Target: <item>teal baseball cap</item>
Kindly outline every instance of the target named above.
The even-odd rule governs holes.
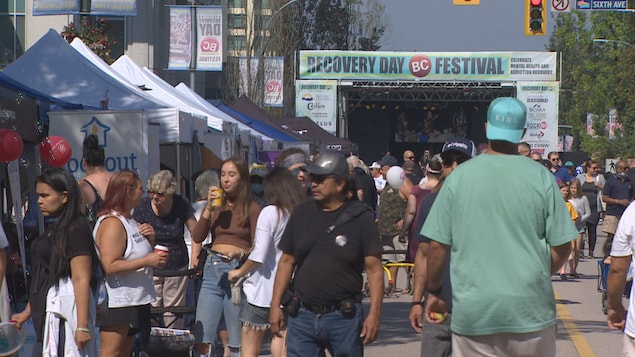
[[[487,126],[486,135],[488,140],[499,140],[517,143],[521,141],[525,127],[527,111],[526,107],[522,102],[515,98],[509,97],[500,97],[495,99],[491,102],[487,112]]]

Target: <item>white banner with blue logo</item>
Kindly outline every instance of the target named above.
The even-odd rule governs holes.
[[[304,116],[308,117],[325,130],[334,135],[337,135],[337,81],[333,80],[296,80],[296,117],[300,117]]]
[[[150,151],[159,152],[158,139],[150,137],[154,131],[148,129],[149,124],[141,111],[56,111],[49,112],[50,122],[50,135],[59,135],[68,141],[72,149],[72,156],[67,165],[67,169],[79,180],[87,174],[82,162],[82,148],[84,139],[89,135],[93,134],[97,136],[99,145],[104,148],[106,156],[105,165],[107,171],[114,172],[127,169],[137,172],[145,184],[150,169],[148,156]],[[157,147],[151,149],[150,144]]]

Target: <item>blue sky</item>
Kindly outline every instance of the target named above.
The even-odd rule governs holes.
[[[524,36],[524,0],[481,0],[481,5],[469,6],[454,6],[451,0],[379,0],[386,6],[385,15],[389,17],[391,25],[389,36],[383,40],[381,50],[396,51],[423,51],[427,52],[452,51],[545,51],[553,23],[549,12],[547,16],[548,35],[544,36]]]

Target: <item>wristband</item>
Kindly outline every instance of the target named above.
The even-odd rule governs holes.
[[[415,301],[411,303],[411,306],[415,306],[418,305],[423,306],[424,304],[424,302],[422,301]]]
[[[77,327],[76,330],[77,331],[85,332],[90,334],[91,332],[92,331],[88,328],[82,327]]]

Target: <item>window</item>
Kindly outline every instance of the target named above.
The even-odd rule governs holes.
[[[25,0],[9,0],[7,6],[0,6],[0,69],[4,67],[15,60],[24,53],[25,47],[26,22],[25,17]]]
[[[246,6],[245,0],[228,0],[228,8],[245,8]]]
[[[246,15],[244,14],[229,14],[227,15],[228,19],[228,29],[245,29],[247,26],[246,19]]]

